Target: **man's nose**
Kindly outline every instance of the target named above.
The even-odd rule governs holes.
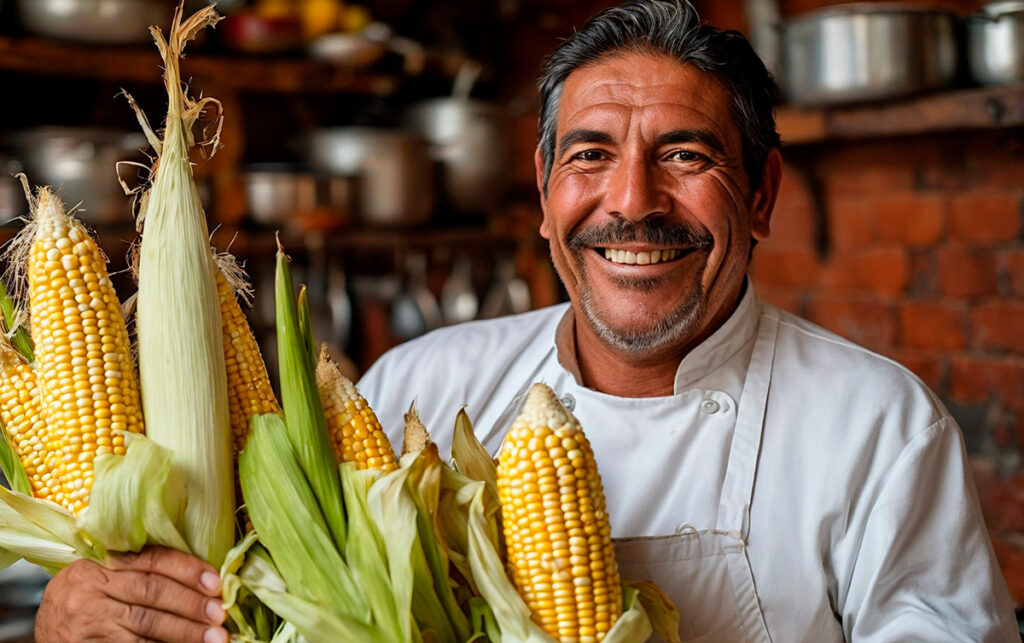
[[[607,213],[634,221],[640,221],[649,217],[666,214],[670,207],[669,195],[660,184],[656,163],[641,154],[631,154],[623,157],[613,170],[606,186],[604,201]]]

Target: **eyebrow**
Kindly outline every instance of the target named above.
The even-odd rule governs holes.
[[[596,130],[577,128],[568,131],[559,142],[558,149],[558,156],[561,157],[571,147],[579,143],[611,143],[613,139],[610,134]]]
[[[706,129],[676,129],[657,136],[656,142],[659,146],[680,143],[694,142],[703,144],[720,154],[725,154],[725,146],[714,133]],[[611,143],[614,139],[608,134],[602,131],[579,128],[575,128],[567,132],[558,143],[558,157],[564,155],[567,150],[578,143]]]
[[[721,154],[725,154],[725,147],[718,137],[714,133],[709,130],[703,129],[680,129],[664,133],[657,137],[657,143],[659,146],[677,143],[681,143],[694,142],[702,144]]]

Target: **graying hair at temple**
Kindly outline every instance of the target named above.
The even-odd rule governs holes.
[[[743,161],[751,189],[759,188],[765,160],[770,149],[780,145],[773,112],[779,101],[779,92],[776,83],[745,37],[737,31],[721,30],[701,24],[699,15],[691,4],[679,0],[640,0],[604,10],[593,17],[576,33],[564,42],[546,59],[539,86],[542,104],[539,143],[544,163],[543,187],[545,194],[554,155],[558,109],[565,81],[575,69],[623,52],[653,52],[667,55],[716,77],[730,95],[733,118],[740,131],[743,143]]]

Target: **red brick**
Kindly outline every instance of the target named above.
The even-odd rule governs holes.
[[[1005,255],[1005,263],[1007,278],[1007,283],[1011,294],[1024,295],[1024,249],[1016,249],[1007,252]]]
[[[771,236],[763,243],[764,247],[783,250],[812,251],[814,243],[814,214],[812,210],[809,197],[796,190],[791,190],[784,193],[780,193],[771,218]]]
[[[937,256],[933,250],[918,249],[910,252],[910,278],[907,290],[908,294],[916,297],[933,296],[938,294],[938,279]]]
[[[975,358],[968,356],[958,356],[952,360],[950,371],[950,395],[955,401],[966,404],[975,404],[994,402],[1004,408],[1020,411],[1024,409],[1024,358]]]
[[[944,203],[942,197],[935,195],[910,194],[888,196],[877,201],[875,205],[879,237],[884,242],[891,242],[915,246],[927,246],[934,245],[942,239],[945,228]]]
[[[1021,219],[1019,196],[1008,192],[979,192],[962,195],[952,198],[950,212],[950,237],[967,242],[992,243],[1011,241],[1018,239]]]
[[[815,274],[820,267],[815,256],[811,251],[796,251],[774,250],[768,247],[757,247],[754,252],[751,273],[759,283],[769,286],[781,287],[792,286],[801,286],[813,281]]]
[[[932,300],[916,300],[906,302],[900,311],[900,320],[901,342],[904,347],[947,350],[962,348],[965,343],[964,332],[965,328],[966,306],[958,304]]]
[[[829,238],[835,249],[840,250],[863,247],[871,244],[878,239],[877,224],[874,217],[875,210],[870,201],[862,199],[850,200],[835,198],[828,205]]]
[[[983,350],[1008,350],[1024,355],[1024,301],[995,301],[975,307],[971,312],[970,319],[972,345]]]
[[[800,316],[804,316],[804,295],[802,291],[798,289],[776,288],[762,288],[758,286],[758,295],[762,300],[794,314]]]
[[[864,289],[883,295],[896,295],[904,292],[908,285],[910,277],[910,262],[906,251],[902,248],[874,248],[859,254],[856,258],[856,285]]]
[[[825,295],[811,300],[807,306],[807,316],[811,321],[870,349],[883,352],[893,346],[896,333],[896,327],[891,306],[880,302],[851,297]]]
[[[1024,532],[1024,474],[1019,474],[1006,480],[991,479],[986,483],[979,482],[979,494],[982,506],[982,510],[990,529],[995,532]]]
[[[1024,546],[1017,544],[1021,539],[1017,533],[1013,539],[1004,539],[1003,534],[992,534],[993,546],[1000,569],[1006,582],[1013,603],[1018,606],[1024,604]],[[1016,513],[1019,509],[1011,509]]]
[[[972,250],[959,246],[940,248],[937,253],[939,286],[942,294],[958,297],[977,297],[997,294],[999,289],[998,264],[998,257],[995,252],[982,250]]]
[[[833,146],[828,153],[819,156],[817,170],[824,180],[827,190],[856,195],[911,190],[915,182],[915,171],[913,162],[908,162],[907,147],[904,143],[892,140],[879,139],[870,141]]]
[[[823,264],[817,277],[818,283],[831,288],[858,290],[889,296],[901,294],[906,290],[910,280],[910,262],[907,252],[901,248],[872,248],[865,250],[838,250]]]
[[[917,375],[928,387],[937,392],[942,393],[944,376],[947,369],[944,358],[933,352],[911,349],[900,349],[889,350],[887,355],[905,366]]]

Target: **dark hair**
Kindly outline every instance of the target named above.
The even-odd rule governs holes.
[[[779,101],[779,92],[776,83],[745,37],[737,31],[725,31],[702,25],[695,9],[685,0],[638,0],[619,6],[606,9],[595,15],[576,33],[564,42],[547,58],[539,84],[541,102],[539,143],[544,163],[543,187],[545,194],[554,154],[558,110],[566,78],[577,68],[623,52],[650,52],[668,55],[716,77],[731,96],[732,116],[741,133],[744,168],[752,190],[760,186],[765,160],[770,149],[780,145],[773,112]]]

